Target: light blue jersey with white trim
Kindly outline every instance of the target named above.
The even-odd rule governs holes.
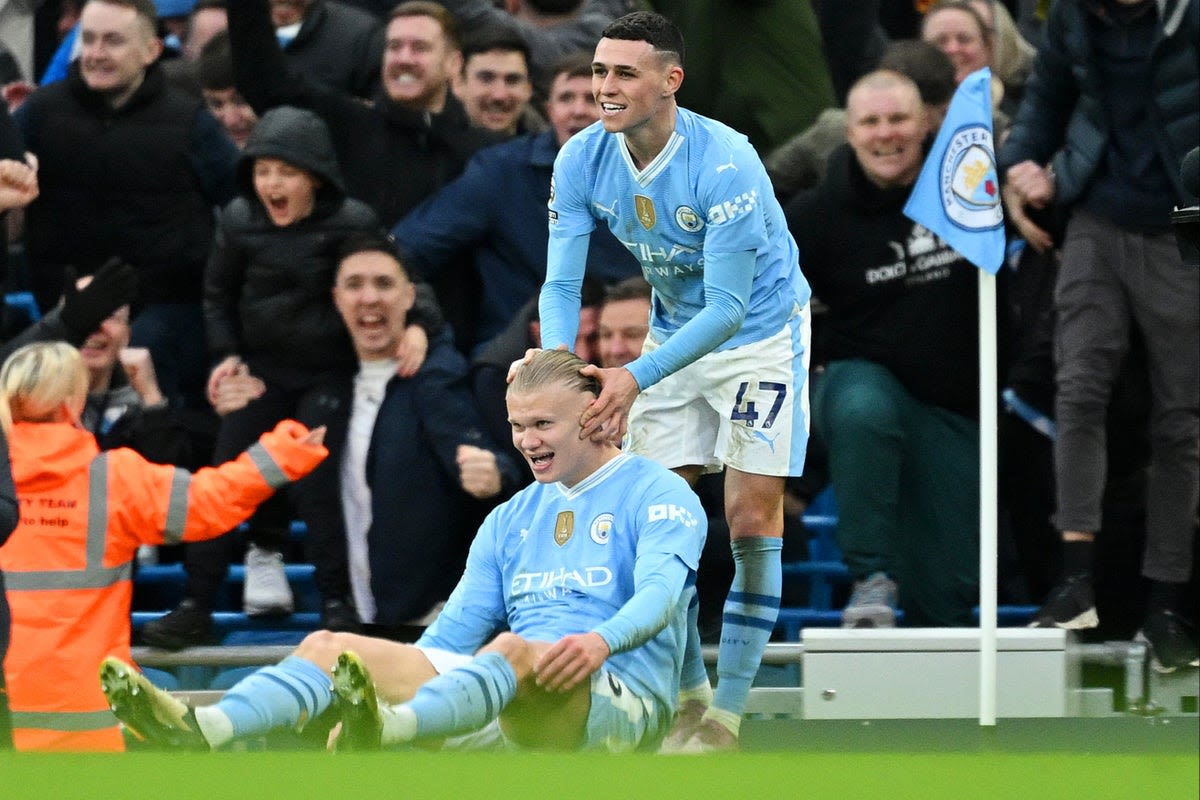
[[[574,283],[583,278],[584,260],[557,258],[564,251],[555,241],[587,236],[601,220],[639,261],[647,280],[654,288],[650,330],[661,343],[698,315],[706,304],[705,263],[715,255],[753,252],[754,270],[745,318],[739,329],[713,349],[722,350],[774,336],[796,309],[809,301],[810,289],[799,268],[799,254],[762,162],[744,135],[718,122],[679,108],[674,132],[664,149],[643,171],[636,168],[621,134],[609,134],[599,122],[572,137],[561,149],[555,163],[550,200],[550,240],[547,285],[559,279]],[[568,328],[578,308],[556,311],[564,296],[543,291],[543,303],[549,297],[555,309],[542,309],[543,347],[574,342],[558,329],[558,318]]]
[[[534,483],[489,513],[472,544],[464,573],[439,616],[416,644],[471,654],[505,628],[529,640],[554,642],[567,635],[592,631],[615,616],[637,590],[657,580],[655,565],[680,561],[694,576],[707,530],[707,519],[696,495],[681,477],[640,456],[622,453],[569,490],[560,483]],[[674,705],[685,640],[686,596],[681,587],[664,628],[642,645],[608,657],[606,666],[638,694],[654,697],[671,709]]]

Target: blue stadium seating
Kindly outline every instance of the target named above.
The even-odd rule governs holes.
[[[810,627],[835,627],[841,624],[841,612],[834,592],[843,593],[852,581],[834,537],[838,515],[831,488],[827,487],[810,504],[802,520],[810,536],[807,559],[783,563],[784,581],[807,581],[807,606],[781,607],[776,628],[777,635],[785,641],[798,642],[802,628]],[[296,613],[285,617],[251,618],[240,612],[244,567],[236,564],[231,566],[223,586],[214,622],[215,635],[225,645],[295,645],[309,632],[319,627],[319,596],[315,588],[313,566],[305,564],[287,564],[284,570],[296,598]],[[132,622],[135,633],[149,620],[156,618],[175,606],[181,598],[186,575],[181,564],[140,566],[135,577],[135,600],[151,598],[151,605],[135,605]],[[999,606],[998,625],[1015,626],[1026,624],[1036,610],[1036,606]],[[186,682],[206,687],[211,679],[223,689],[240,675],[234,671],[215,673],[210,670]],[[291,531],[293,540],[302,540],[305,534],[303,523],[294,522]],[[903,622],[903,612],[898,612],[898,621]]]
[[[785,641],[794,642],[800,641],[800,631],[806,627],[835,627],[841,625],[841,611],[833,601],[835,588],[849,586],[852,577],[844,563],[834,535],[838,518],[838,513],[831,487],[826,486],[810,503],[801,520],[810,535],[807,559],[783,563],[784,580],[806,580],[808,584],[808,605],[803,607],[781,607],[775,629]],[[1002,627],[1026,625],[1037,610],[1037,606],[1015,606],[999,606],[997,610],[998,625]],[[904,611],[897,611],[897,622],[903,625]],[[979,612],[976,606],[974,616],[977,622]]]
[[[5,304],[27,317],[30,323],[39,321],[41,317],[41,313],[32,293],[27,291],[21,291],[19,292],[10,292],[5,295]]]

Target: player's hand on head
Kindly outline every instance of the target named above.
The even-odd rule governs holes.
[[[579,370],[582,375],[596,378],[601,383],[601,393],[585,410],[581,418],[580,439],[590,438],[595,441],[610,441],[618,445],[626,433],[629,412],[640,388],[630,372],[625,367],[605,368],[590,365]]]
[[[610,654],[609,646],[600,635],[595,633],[585,633],[565,636],[545,650],[535,664],[533,669],[537,686],[548,692],[569,692],[592,675],[604,662]]]
[[[506,383],[511,384],[518,370],[523,366],[529,362],[536,353],[541,352],[542,348],[529,348],[521,358],[516,360],[511,363],[506,377]]]

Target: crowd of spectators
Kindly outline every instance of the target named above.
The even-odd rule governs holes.
[[[532,479],[512,448],[504,400],[508,365],[540,342],[537,294],[546,277],[550,178],[559,148],[601,116],[592,94],[592,53],[602,28],[631,9],[652,8],[675,20],[688,44],[679,104],[739,130],[761,154],[813,290],[811,469],[786,498],[793,513],[829,484],[839,509],[838,541],[854,579],[845,625],[970,625],[978,587],[978,313],[973,266],[901,211],[957,84],[982,66],[991,68],[996,159],[1006,207],[1009,257],[999,277],[1000,378],[1011,399],[1000,424],[1001,601],[1041,606],[1033,622],[1147,641],[1163,671],[1195,664],[1197,502],[1200,494],[1200,268],[1177,244],[1169,212],[1198,202],[1179,167],[1200,137],[1200,4],[1192,0],[906,0],[734,2],[730,0],[66,0],[37,4],[36,16],[0,15],[0,205],[10,240],[1,260],[7,292],[32,292],[42,318],[33,325],[5,309],[3,356],[34,340],[62,340],[79,348],[88,383],[78,420],[104,450],[130,446],[149,461],[194,469],[232,459],[284,417],[324,428],[330,459],[254,515],[247,533],[187,547],[188,590],[181,606],[146,628],[147,642],[175,648],[210,640],[215,595],[229,563],[245,558],[247,614],[288,614],[294,606],[283,575],[290,519],[307,522],[304,558],[315,565],[324,627],[407,638],[437,615],[485,513]],[[653,299],[626,244],[601,226],[592,234],[574,353],[603,368],[621,367],[639,356]]]

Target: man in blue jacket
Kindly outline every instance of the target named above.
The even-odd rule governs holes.
[[[1106,460],[1105,420],[1113,386],[1136,324],[1143,337],[1148,358],[1153,410],[1150,423],[1151,465],[1147,482],[1146,544],[1141,569],[1151,588],[1140,638],[1148,641],[1160,672],[1200,663],[1197,646],[1179,613],[1186,607],[1183,595],[1192,570],[1195,517],[1200,488],[1200,274],[1183,263],[1170,224],[1172,207],[1195,204],[1180,180],[1181,160],[1200,138],[1200,8],[1195,0],[1064,0],[1052,6],[1045,37],[1014,124],[997,160],[1006,177],[1005,197],[1022,219],[1024,207],[1040,208],[1052,202],[1070,210],[1055,293],[1056,439],[1054,449],[1058,503],[1054,521],[1064,540],[1062,582],[1036,616],[1035,625],[1078,629],[1098,626],[1091,576],[1093,540],[1100,524]],[[1023,227],[1029,242],[1040,249],[1049,239]]]
[[[333,289],[334,302],[350,334],[360,363],[341,469],[341,496],[345,519],[352,592],[360,619],[385,635],[403,636],[410,625],[421,626],[450,592],[461,571],[471,534],[480,520],[478,500],[488,508],[523,484],[514,455],[499,448],[489,434],[467,383],[468,365],[444,335],[432,341],[425,362],[412,377],[398,377],[394,355],[414,298],[414,287],[396,256],[393,241],[381,235],[363,234],[349,238],[342,248]]]

